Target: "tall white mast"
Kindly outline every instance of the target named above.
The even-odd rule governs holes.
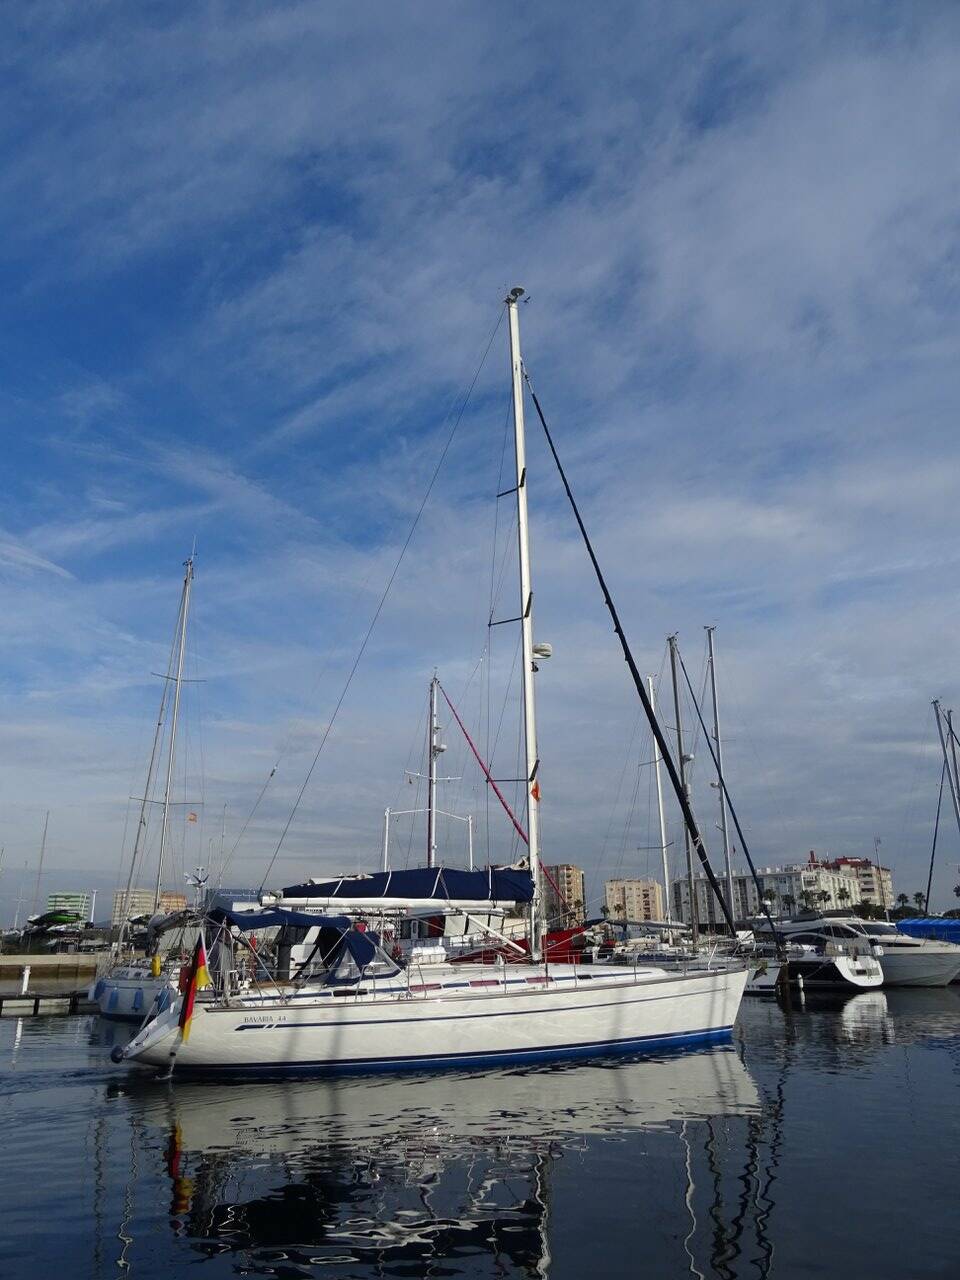
[[[427,810],[427,867],[436,866],[437,841],[436,837],[437,799],[437,759],[444,749],[439,740],[440,730],[437,718],[437,692],[438,680],[435,673],[430,684],[428,740],[428,787]]]
[[[531,957],[538,960],[542,948],[541,877],[539,801],[540,796],[534,684],[533,623],[533,597],[531,584],[523,396],[523,377],[519,335],[518,302],[525,292],[521,287],[514,287],[506,299],[509,327],[515,446],[519,561],[522,680],[524,727],[527,828],[530,870],[534,888],[534,897],[531,915]]]
[[[734,894],[734,883],[732,870],[725,784],[723,770],[717,687],[714,642],[715,626],[707,626],[709,665],[711,677],[713,720],[713,733],[718,775],[716,785],[719,793],[720,813],[720,829],[722,833],[728,906],[731,919],[736,920],[736,912]]]
[[[657,800],[663,882],[664,886],[664,901],[667,921],[671,919],[670,889],[665,818],[660,765],[662,757],[656,735],[652,735],[654,756],[653,761]],[[647,679],[650,703],[655,712],[656,708],[655,685],[653,675],[648,675]]]
[[[187,629],[187,623],[193,574],[193,556],[185,562],[185,571],[180,610],[180,623],[172,719],[170,730],[160,843],[157,871],[154,911],[159,912],[164,858],[168,831],[169,806],[173,772]]]

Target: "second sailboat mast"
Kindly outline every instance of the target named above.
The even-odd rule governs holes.
[[[719,795],[720,813],[720,824],[723,846],[728,909],[733,920],[737,918],[731,857],[731,851],[727,817],[726,787],[723,774],[722,751],[720,728],[714,638],[715,626],[706,626],[707,633],[712,695],[712,704],[714,728],[713,734],[714,738],[717,769],[717,787]]]
[[[193,575],[193,560],[192,555],[185,563],[185,576],[182,591],[180,614],[180,624],[172,717],[169,740],[159,855],[158,859],[154,911],[159,911],[162,888],[162,876],[167,837],[171,787],[175,756],[175,750],[185,651],[189,605]]]

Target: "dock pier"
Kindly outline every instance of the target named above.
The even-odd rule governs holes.
[[[45,1014],[71,1014],[95,1012],[98,1007],[87,999],[88,988],[109,965],[109,952],[37,954],[32,953],[0,954],[0,1016],[37,1016]]]
[[[85,990],[58,994],[36,994],[28,992],[11,995],[0,995],[0,1017],[11,1016],[68,1015],[97,1012],[98,1006],[87,998],[87,992]]]

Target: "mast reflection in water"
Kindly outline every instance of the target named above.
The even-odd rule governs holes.
[[[437,1274],[454,1272],[547,1275],[551,1260],[552,1168],[558,1160],[581,1157],[588,1136],[612,1142],[655,1134],[681,1155],[689,1176],[677,1207],[684,1214],[686,1249],[698,1248],[694,1150],[710,1153],[714,1181],[706,1182],[714,1228],[723,1212],[723,1178],[716,1164],[716,1129],[732,1117],[760,1116],[760,1097],[737,1052],[722,1049],[664,1059],[435,1077],[348,1079],[251,1086],[139,1084],[127,1097],[139,1124],[167,1134],[165,1165],[170,1180],[170,1225],[202,1254],[238,1254],[259,1272],[298,1274],[321,1265],[365,1265],[374,1273]],[[723,1228],[724,1238],[741,1234],[747,1216],[741,1205],[739,1221]]]

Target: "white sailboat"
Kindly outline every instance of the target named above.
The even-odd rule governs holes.
[[[471,875],[489,883],[483,892],[439,868],[389,874],[378,895],[380,903],[415,909],[442,902],[468,911],[513,899],[530,907],[530,962],[459,966],[444,961],[400,967],[382,948],[375,934],[358,932],[348,919],[317,916],[316,909],[335,905],[319,885],[316,894],[285,892],[280,905],[259,913],[232,913],[219,922],[218,957],[228,961],[217,996],[193,1007],[188,1038],[182,1034],[181,1000],[175,1000],[114,1055],[117,1060],[211,1076],[248,1076],[429,1068],[552,1059],[691,1045],[729,1037],[744,993],[747,967],[727,961],[715,968],[703,963],[670,971],[654,965],[596,967],[549,963],[544,959],[540,853],[540,793],[534,686],[535,659],[528,520],[522,365],[519,340],[518,302],[524,290],[514,289],[507,299],[513,403],[519,557],[523,716],[527,803],[528,870],[524,876],[491,869]],[[284,919],[294,925],[293,900],[297,900],[300,922],[340,931],[320,974],[303,983],[264,982],[256,989],[235,991],[229,976],[230,947],[225,945],[228,930],[260,929]],[[363,894],[364,881],[384,878],[358,877],[350,891]]]
[[[116,963],[91,987],[90,996],[104,1018],[120,1021],[142,1022],[162,990],[175,989],[181,963],[190,954],[162,957],[131,956],[125,960],[120,959],[129,928],[128,914],[133,877],[139,862],[147,829],[147,815],[166,715],[172,688],[172,709],[167,741],[167,759],[154,899],[154,917],[160,914],[163,874],[169,830],[169,820],[189,611],[193,578],[194,561],[192,554],[185,563],[176,630],[163,690],[141,806],[121,915],[120,932],[115,949]]]

